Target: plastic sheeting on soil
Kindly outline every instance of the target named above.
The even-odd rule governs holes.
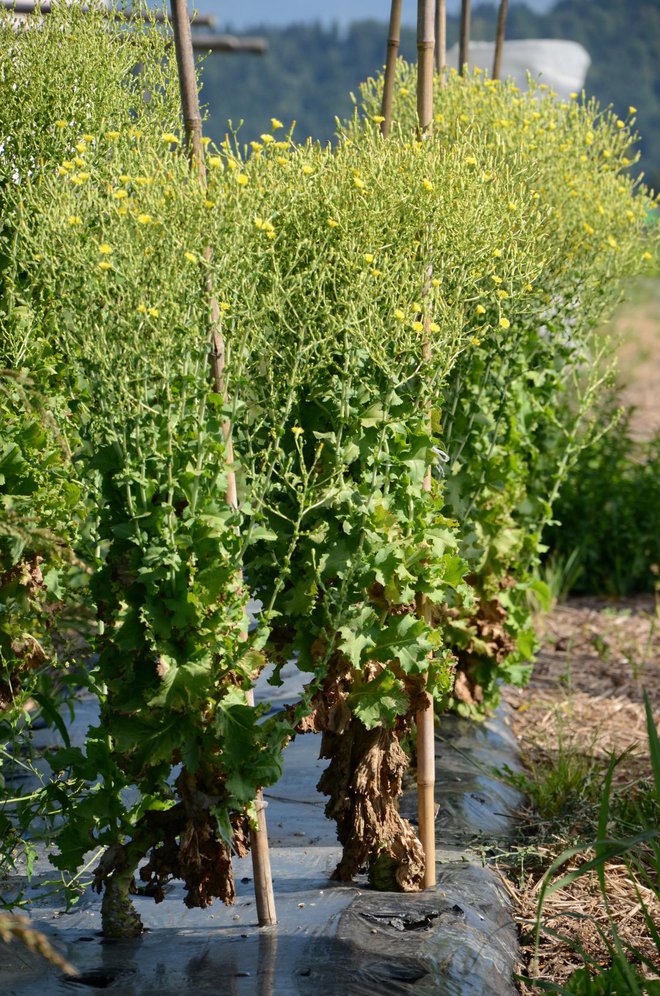
[[[532,39],[505,42],[502,55],[501,78],[512,77],[521,88],[526,89],[528,72],[534,78],[554,89],[561,99],[568,99],[572,92],[579,92],[584,85],[591,60],[587,50],[578,42],[552,39]],[[469,65],[478,67],[491,73],[494,59],[494,42],[471,42],[469,49]],[[452,68],[458,68],[459,45],[455,45],[447,52],[447,65]]]
[[[408,895],[374,892],[362,880],[351,886],[328,881],[340,854],[332,823],[323,817],[324,799],[315,789],[326,762],[318,760],[319,736],[301,736],[285,750],[283,779],[265,793],[278,923],[273,929],[257,927],[250,858],[235,861],[237,900],[235,906],[195,910],[185,908],[181,883],[173,883],[158,906],[148,897],[134,897],[147,931],[139,940],[104,940],[100,935],[100,898],[87,893],[69,913],[63,913],[61,897],[39,900],[30,910],[34,922],[82,973],[77,979],[67,978],[17,944],[0,946],[0,992],[8,996],[63,996],[105,989],[129,996],[181,994],[251,996],[316,996],[320,993],[360,996],[515,994],[512,974],[517,956],[517,939],[508,899],[494,871],[482,865],[479,849],[510,834],[508,810],[518,802],[518,795],[487,772],[494,766],[518,767],[515,740],[500,716],[481,725],[445,716],[436,731],[438,879],[435,889]],[[79,739],[94,716],[91,702],[79,709],[73,733]],[[300,678],[292,666],[277,700],[292,701]],[[410,820],[416,817],[416,794],[413,786],[405,795],[401,806]],[[37,894],[49,876],[45,859],[39,864],[32,888]],[[26,884],[16,878],[14,888]]]

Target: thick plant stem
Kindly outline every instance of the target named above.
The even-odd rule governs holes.
[[[502,57],[505,34],[508,0],[500,0],[494,56],[492,79],[500,79]]]
[[[441,78],[440,82],[443,83],[444,79],[443,75],[446,65],[446,0],[436,0],[436,24],[435,33],[436,37],[435,50],[435,54],[436,70]]]
[[[461,9],[459,44],[459,74],[463,75],[469,61],[469,48],[471,25],[471,0],[462,0]]]
[[[380,124],[381,135],[386,138],[391,128],[394,81],[399,47],[402,0],[392,0],[387,43],[387,52],[383,86],[383,90],[381,114],[383,120]]]
[[[430,130],[433,119],[433,87],[435,38],[434,33],[435,9],[435,0],[418,0],[417,37],[418,68],[417,83],[417,106],[419,131],[423,135]]]
[[[187,148],[192,170],[196,171],[201,183],[205,185],[206,179],[200,110],[187,0],[171,0],[172,20]],[[254,873],[255,893],[259,926],[267,926],[276,924],[276,917],[269,856],[269,847],[263,802],[260,790],[256,802],[259,824],[257,830],[251,833],[251,849]],[[206,267],[205,286],[210,306],[210,358],[214,390],[226,399],[224,373],[226,353],[224,340],[219,327],[219,306],[214,294],[208,267]],[[227,460],[230,466],[227,476],[226,502],[234,509],[238,505],[235,474],[231,468],[233,453],[230,422],[226,422],[222,429],[225,437]],[[204,250],[205,264],[211,260],[211,246]],[[247,694],[251,705],[255,703],[251,692]]]

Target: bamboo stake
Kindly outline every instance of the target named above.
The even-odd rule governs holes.
[[[418,66],[417,87],[417,105],[419,130],[422,136],[431,130],[433,118],[433,86],[435,38],[434,36],[435,0],[418,0],[417,39]]]
[[[202,136],[202,128],[187,0],[171,0],[171,10],[186,140],[192,170],[196,172],[201,183],[206,184],[206,174]],[[256,800],[258,829],[251,831],[251,849],[258,920],[260,926],[268,926],[277,923],[270,865],[268,838],[262,793],[259,789]],[[210,359],[215,391],[223,396],[226,394],[224,378],[225,347],[219,326],[219,305],[214,295],[208,268],[204,284],[210,300],[211,324],[211,344]],[[223,427],[227,449],[228,470],[226,501],[232,507],[237,507],[237,498],[235,474],[231,468],[233,454],[230,425],[227,421]],[[210,261],[211,249],[207,246],[203,253],[206,261]],[[248,704],[254,705],[253,691],[248,692]]]
[[[500,0],[494,56],[492,79],[500,79],[503,48],[505,37],[506,18],[507,14],[508,0]]]
[[[462,0],[461,11],[459,47],[459,74],[463,76],[465,68],[469,61],[469,49],[471,22],[471,0]]]
[[[418,831],[425,855],[424,887],[429,888],[436,884],[435,849],[435,761],[434,738],[434,712],[432,696],[426,690],[424,694],[425,704],[416,714],[417,738]],[[418,0],[417,40],[418,58],[417,101],[419,131],[422,138],[430,134],[433,120],[434,38],[435,0]],[[424,320],[425,336],[423,348],[423,360],[430,359],[430,317],[427,313]],[[424,618],[428,618],[429,606],[426,599],[420,595],[417,600],[418,614]],[[429,466],[424,479],[424,490],[431,491],[431,471]],[[425,298],[428,294],[433,267],[429,267],[423,293]]]
[[[381,115],[383,119],[380,125],[381,134],[384,138],[389,134],[392,116],[393,93],[395,73],[399,47],[402,0],[392,0],[387,43],[387,52],[384,79]]]
[[[436,0],[436,44],[435,48],[436,56],[436,69],[438,74],[442,76],[446,65],[446,0]]]

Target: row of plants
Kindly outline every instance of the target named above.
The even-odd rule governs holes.
[[[68,489],[52,527],[83,571],[70,571],[69,597],[94,620],[96,660],[67,679],[94,688],[100,714],[83,747],[67,745],[50,759],[53,775],[43,789],[57,868],[73,873],[100,847],[94,882],[103,895],[104,930],[123,937],[142,930],[128,894],[136,872],[158,901],[171,877],[183,879],[191,907],[234,898],[230,855],[246,851],[256,791],[278,780],[285,743],[308,730],[321,731],[329,766],[320,783],[344,850],[335,876],[347,880],[366,865],[379,886],[419,889],[424,861],[414,829],[398,812],[409,731],[428,691],[437,706],[481,714],[496,702],[500,680],[524,681],[535,648],[526,595],[543,589],[532,573],[555,496],[590,427],[604,373],[594,326],[618,297],[623,276],[644,266],[643,221],[652,201],[625,173],[632,138],[629,126],[589,104],[560,105],[553,97],[473,77],[438,81],[436,133],[423,141],[416,135],[411,67],[400,63],[395,132],[384,142],[377,127],[380,80],[366,84],[363,111],[343,127],[336,149],[297,144],[279,120],[246,150],[233,133],[206,151],[207,184],[192,177],[183,147],[175,70],[164,37],[150,24],[132,28],[94,12],[55,10],[38,30],[0,31],[2,81],[17,97],[0,108],[2,187],[2,364],[31,391],[6,395],[14,423],[28,425],[35,397],[52,422],[57,458],[38,486]],[[309,681],[300,700],[276,715],[250,705],[251,688],[265,665],[294,659]],[[209,332],[224,346],[222,391],[209,375]],[[57,724],[59,685],[39,700]],[[29,627],[43,626],[45,607],[33,598]],[[225,499],[232,473],[238,486],[236,506]],[[14,553],[19,566],[30,562],[27,546]]]

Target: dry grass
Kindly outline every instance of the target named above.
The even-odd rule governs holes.
[[[619,858],[606,865],[607,910],[596,874],[586,874],[545,898],[543,921],[547,932],[542,933],[538,963],[533,965],[535,924],[543,876],[555,858],[567,848],[594,837],[604,777],[611,754],[624,755],[615,770],[614,783],[619,799],[631,798],[640,781],[651,777],[642,690],[646,689],[657,717],[660,712],[660,633],[653,598],[640,598],[612,603],[602,599],[574,599],[556,608],[543,623],[543,648],[527,689],[507,689],[506,698],[512,709],[511,723],[535,786],[541,783],[539,807],[547,809],[544,817],[532,806],[521,815],[521,840],[517,848],[500,860],[500,871],[515,903],[522,936],[523,972],[560,986],[584,963],[576,949],[581,946],[589,958],[606,967],[610,956],[600,931],[609,935],[612,920],[625,946],[628,942],[652,960],[658,952],[645,922],[639,894],[660,923],[660,903],[656,894],[632,878],[629,867]],[[558,875],[580,866],[595,855],[585,850],[564,866]],[[535,991],[522,983],[521,993]]]

